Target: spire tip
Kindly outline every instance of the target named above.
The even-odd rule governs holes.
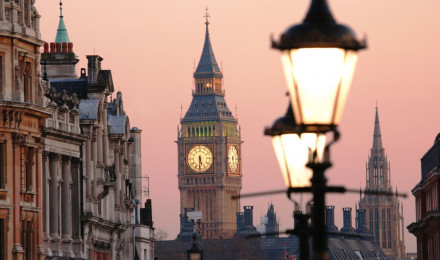
[[[208,8],[207,5],[205,9],[206,11],[206,12],[204,16],[206,19],[205,24],[208,25],[209,24],[209,20],[210,16],[208,12]]]
[[[60,4],[59,2],[60,8],[60,18],[63,18],[62,9],[62,4],[63,6],[62,1],[63,0],[60,0]]]

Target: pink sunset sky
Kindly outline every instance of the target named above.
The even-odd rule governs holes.
[[[205,31],[204,17],[205,5],[209,6],[211,40],[217,61],[223,64],[224,82],[228,106],[234,113],[236,105],[244,143],[242,147],[243,184],[242,193],[262,191],[285,188],[269,137],[263,136],[263,128],[285,113],[288,102],[285,93],[287,89],[281,65],[279,52],[270,48],[270,34],[276,38],[290,25],[303,21],[310,0],[278,0],[266,1],[244,0],[203,1],[87,0],[65,0],[63,13],[70,40],[74,43],[74,50],[81,60],[79,67],[86,67],[85,55],[96,53],[104,58],[103,68],[112,70],[115,89],[122,91],[126,111],[130,117],[131,126],[142,128],[142,142],[143,174],[149,177],[155,227],[168,231],[168,239],[174,239],[179,231],[179,191],[177,186],[177,132],[182,106],[184,114],[191,101],[192,77],[194,62],[198,62],[202,49]],[[378,103],[383,142],[391,167],[392,186],[410,195],[408,199],[403,199],[405,223],[405,239],[407,252],[416,252],[415,237],[406,231],[406,226],[415,220],[415,203],[410,191],[420,180],[420,159],[431,146],[440,128],[440,120],[436,120],[439,96],[440,52],[438,48],[440,41],[440,0],[415,1],[411,0],[334,0],[329,2],[337,22],[348,24],[362,39],[366,34],[369,48],[360,52],[358,64],[340,128],[341,140],[332,147],[332,168],[326,172],[330,184],[356,188],[365,186],[366,161],[372,144],[375,107]],[[243,199],[241,205],[254,205],[254,224],[258,224],[260,216],[266,213],[268,204],[273,201],[282,230],[293,227],[292,204],[283,193],[279,195]],[[54,42],[59,18],[59,0],[36,0],[36,7],[41,15],[40,26],[43,41]],[[327,204],[336,206],[336,226],[342,228],[342,207],[355,207],[359,194],[329,195]]]

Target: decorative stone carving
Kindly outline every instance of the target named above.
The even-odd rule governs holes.
[[[79,112],[78,107],[78,106],[80,102],[80,100],[78,98],[76,93],[73,93],[71,98],[70,101],[72,105],[72,112]]]
[[[15,133],[14,132],[13,137],[14,144],[21,145],[23,145],[27,143],[27,140],[28,136],[24,134]]]

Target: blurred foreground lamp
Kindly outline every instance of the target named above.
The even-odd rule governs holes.
[[[366,47],[366,40],[358,41],[355,34],[349,27],[336,23],[330,11],[326,0],[312,0],[310,7],[303,23],[292,26],[285,31],[278,42],[272,40],[272,47],[282,51],[282,62],[290,94],[293,111],[297,125],[306,126],[317,131],[325,131],[332,130],[339,124],[351,84],[357,58],[357,51]]]
[[[193,241],[192,247],[191,248],[187,250],[187,254],[188,260],[203,260],[203,251],[197,244],[197,237],[195,233],[194,233],[192,237]]]
[[[285,183],[288,188],[301,187],[307,187],[311,186],[310,180],[313,174],[312,170],[305,165],[310,162],[321,162],[323,159],[323,155],[325,148],[326,139],[324,134],[318,133],[301,133],[301,129],[296,123],[292,111],[292,107],[289,103],[289,106],[286,115],[276,120],[272,126],[272,127],[265,129],[265,135],[272,136],[272,140],[274,148],[284,179]]]

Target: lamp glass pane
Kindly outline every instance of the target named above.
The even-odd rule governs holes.
[[[272,141],[276,156],[282,173],[283,177],[285,183],[287,187],[291,186],[290,184],[289,171],[288,173],[286,158],[284,154],[283,144],[282,144],[280,135],[275,135],[277,136],[273,136]]]
[[[190,255],[190,260],[200,260],[201,258],[201,253],[192,252],[188,255]]]
[[[335,103],[339,85],[341,78],[345,71],[345,50],[338,48],[303,48],[299,49],[292,49],[285,52],[282,59],[285,70],[287,81],[289,85],[289,90],[292,101],[292,105],[296,104],[301,107],[296,110],[300,113],[298,120],[302,120],[301,124],[323,124],[328,125],[333,123]],[[297,117],[294,109],[295,118]]]
[[[356,65],[358,59],[357,52],[353,51],[346,51],[346,56],[344,64],[342,80],[341,80],[339,97],[335,116],[335,120],[334,125],[338,125],[341,119],[345,105],[351,86],[352,80],[354,73]]]
[[[326,144],[326,138],[325,134],[306,133],[302,133],[301,138],[302,142],[309,148],[308,150],[309,162],[323,162],[324,153]],[[313,155],[316,150],[316,158],[313,159]]]
[[[296,85],[294,80],[292,71],[293,67],[293,66],[290,55],[290,51],[288,51],[290,50],[284,51],[282,56],[281,57],[282,62],[286,80],[287,82],[289,92],[291,99],[292,100],[291,105],[296,123],[296,124],[300,125],[302,122],[300,113],[299,106],[300,105],[297,99],[298,98]],[[292,101],[295,100],[295,102]]]
[[[286,134],[279,136],[274,136],[273,143],[276,155],[287,187],[299,187],[310,186],[310,180],[312,176],[312,170],[306,167],[309,157],[309,149],[306,143],[303,142],[297,134]]]

